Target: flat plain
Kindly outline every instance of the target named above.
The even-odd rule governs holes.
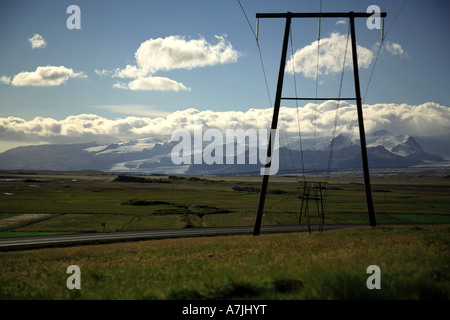
[[[196,238],[155,240],[123,243],[40,249],[0,253],[0,299],[373,299],[450,299],[449,235],[450,227],[450,181],[446,178],[377,178],[371,181],[378,227],[369,227],[362,181],[354,178],[334,178],[330,180],[325,199],[325,224],[361,223],[367,226],[325,232]],[[140,176],[140,181],[125,181],[116,174],[97,172],[2,172],[0,184],[0,235],[4,237],[75,232],[111,232],[122,230],[254,225],[261,177],[208,177]],[[263,221],[267,225],[298,224],[301,199],[298,177],[274,177],[270,182]],[[368,277],[366,270],[369,265],[377,265],[381,268],[382,290],[369,290],[365,284]],[[74,264],[81,267],[82,290],[68,290],[66,268]],[[311,222],[317,221],[317,214],[311,211]]]
[[[40,172],[16,173],[0,173],[0,233],[5,232],[29,233],[36,232],[93,232],[193,227],[241,226],[254,224],[259,197],[261,177],[194,177],[172,176],[140,176],[140,182],[117,179],[119,175],[100,172]],[[372,179],[372,191],[377,223],[450,223],[450,180],[445,178],[380,178]],[[333,224],[346,223],[368,223],[364,184],[356,178],[331,178],[327,190],[323,190],[324,198],[325,223]],[[262,224],[271,225],[295,224],[299,222],[302,188],[300,177],[275,177],[270,180]],[[310,223],[317,222],[317,201],[309,200]]]

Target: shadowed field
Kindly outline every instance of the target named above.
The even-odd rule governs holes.
[[[172,239],[61,248],[47,248],[35,250],[0,253],[0,299],[335,299],[450,299],[450,274],[449,225],[422,226],[396,226],[358,227],[320,233],[276,234],[255,236],[238,236]],[[69,290],[66,286],[68,265],[80,266],[81,290]],[[369,290],[366,284],[369,275],[366,268],[371,265],[379,265],[381,289]]]
[[[254,224],[259,196],[261,177],[203,177],[141,176],[136,179],[122,179],[117,175],[98,172],[85,173],[68,172],[2,173],[0,183],[0,234],[11,236],[15,231],[18,235],[46,232],[93,232],[171,228],[233,226],[250,226]],[[389,179],[377,178],[371,180],[377,223],[435,223],[450,222],[450,180],[443,178],[415,178]],[[336,178],[331,180],[328,189],[324,190],[325,198],[325,223],[368,223],[364,189],[363,183],[356,178]],[[271,225],[297,224],[300,212],[301,194],[296,177],[273,177],[270,181],[262,224]],[[310,203],[311,219],[315,218],[315,203]]]

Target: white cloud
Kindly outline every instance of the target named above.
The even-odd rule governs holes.
[[[118,68],[114,71],[113,76],[113,77],[124,78],[137,78],[141,75],[143,76],[147,75],[147,73],[139,69],[137,66],[127,65],[124,69],[120,69]]]
[[[83,72],[77,73],[73,71],[73,69],[62,66],[47,66],[43,67],[37,67],[36,71],[28,72],[22,72],[14,76],[11,82],[12,86],[58,86],[66,82],[70,78],[85,78],[87,77]]]
[[[96,69],[94,69],[94,71],[97,75],[101,77],[108,76],[111,74],[111,71],[104,69],[100,70]]]
[[[150,117],[140,117],[132,116],[112,120],[92,114],[84,114],[68,117],[62,120],[57,120],[50,118],[37,117],[29,121],[16,117],[0,118],[0,136],[2,141],[10,141],[60,143],[87,142],[109,142],[121,139],[132,139],[153,136],[164,136],[169,137],[174,130],[181,129],[193,130],[195,121],[202,121],[205,130],[209,128],[217,128],[223,131],[227,129],[270,128],[272,117],[272,109],[250,109],[246,111],[233,111],[219,112],[207,110],[201,111],[192,108],[165,115]],[[386,104],[364,105],[364,112],[366,132],[384,129],[396,134],[406,134],[416,136],[438,136],[447,134],[450,130],[450,108],[431,102],[418,105],[396,104]],[[303,138],[311,137],[314,129],[317,136],[330,136],[333,128],[336,113],[337,101],[327,101],[321,104],[308,103],[300,109],[300,124]],[[352,130],[357,131],[357,126],[353,121],[357,120],[356,113],[356,106],[341,101],[338,109],[337,134],[342,133],[346,134]],[[280,113],[279,128],[287,131],[291,137],[298,137],[297,109],[293,108],[282,107]],[[126,106],[108,106],[104,109],[125,108]],[[146,107],[129,106],[138,110],[144,111]]]
[[[296,51],[290,58],[286,64],[286,72],[291,74],[296,73],[301,73],[306,77],[311,78],[315,78],[317,74],[317,49],[319,43],[319,75],[329,75],[339,73],[342,71],[345,56],[345,68],[352,68],[353,61],[352,56],[350,38],[348,39],[349,43],[347,44],[347,36],[339,33],[332,33],[329,37],[321,39],[320,42],[316,41]],[[373,50],[357,45],[358,59],[358,64],[359,68],[368,68],[375,57],[375,54],[381,44],[379,42],[374,45]],[[409,57],[400,44],[387,41],[384,44],[384,48],[390,55]],[[346,23],[345,20],[338,20],[335,25]],[[345,55],[345,48],[347,47],[346,57]]]
[[[0,78],[0,82],[6,84],[10,84],[11,82],[11,78],[7,76],[3,75]]]
[[[408,55],[403,49],[401,45],[397,43],[393,43],[393,42],[388,41],[384,43],[384,47],[387,51],[389,53],[393,55],[405,56],[407,57]]]
[[[149,73],[154,73],[161,70],[166,71],[177,69],[186,69],[190,70],[194,68],[201,67],[210,66],[232,62],[236,62],[239,55],[232,47],[230,43],[226,41],[224,37],[215,36],[219,43],[214,44],[210,44],[204,38],[188,40],[180,36],[170,36],[165,38],[151,39],[146,41],[141,44],[135,55],[138,67]]]
[[[161,91],[190,91],[191,89],[185,86],[181,83],[175,81],[165,77],[144,77],[142,78],[138,78],[128,83],[120,82],[115,83],[112,87],[119,89],[128,89],[134,91],[148,90]]]
[[[396,104],[384,104],[364,105],[363,109],[366,132],[384,129],[397,134],[404,134],[416,136],[440,136],[445,134],[450,131],[450,108],[432,102],[428,102],[420,105]],[[305,136],[311,135],[314,129],[317,135],[330,135],[334,125],[336,114],[338,112],[336,131],[343,133],[348,132],[353,124],[353,130],[358,130],[356,111],[356,106],[345,102],[340,102],[339,106],[336,101],[327,101],[319,105],[310,103],[301,108],[301,127],[304,132]],[[283,108],[280,112],[280,119],[284,113],[283,118],[288,132],[298,132],[297,116],[295,108]]]
[[[113,86],[113,88],[120,89],[128,89],[128,85],[127,83],[119,82],[117,84],[116,82]]]
[[[30,38],[27,40],[30,42],[32,49],[39,48],[45,48],[47,44],[47,43],[44,38],[40,35],[39,34],[35,34]]]
[[[347,23],[347,21],[345,20],[339,20],[334,24],[337,25],[343,24],[346,25]]]
[[[190,88],[188,88],[181,83],[170,79],[165,77],[147,77],[143,78],[139,78],[128,83],[128,88],[133,91],[140,90],[145,90],[166,91],[190,91]]]
[[[196,68],[236,62],[240,54],[233,49],[232,45],[221,36],[216,36],[218,42],[214,44],[208,43],[204,38],[187,40],[183,37],[179,36],[169,36],[165,38],[149,39],[141,44],[135,53],[136,65],[128,65],[122,69],[119,68],[113,71],[113,77],[135,79],[127,84],[120,82],[114,85],[115,88],[135,90],[189,91],[190,89],[181,83],[164,77],[156,77],[154,74],[161,71],[168,71],[176,69],[181,69],[190,70]]]
[[[296,51],[286,64],[286,71],[293,75],[294,69],[296,73],[301,73],[306,77],[311,78],[315,78],[317,73],[317,59],[318,43],[319,45],[319,75],[328,75],[341,72],[344,61],[344,57],[347,41],[347,36],[336,33],[332,33],[330,37],[321,39],[320,42],[316,41]],[[374,57],[374,53],[370,50],[364,47],[357,45],[358,55],[358,64],[359,68],[368,68]],[[347,47],[347,51],[345,63],[345,67],[352,67],[352,63],[351,44],[349,43]]]

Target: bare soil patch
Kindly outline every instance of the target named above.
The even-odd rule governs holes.
[[[27,214],[18,214],[12,217],[5,218],[0,220],[0,229],[1,231],[6,230],[10,230],[15,229],[21,226],[27,225],[31,223],[39,221],[52,215],[50,214],[29,213]]]

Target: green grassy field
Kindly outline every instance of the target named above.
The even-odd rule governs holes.
[[[445,178],[409,178],[395,179],[372,179],[372,189],[378,226],[374,228],[368,226],[318,233],[281,234],[157,240],[125,243],[42,249],[0,253],[0,299],[449,299],[449,281],[450,181]],[[96,172],[84,173],[39,172],[31,174],[4,172],[0,175],[0,237],[27,236],[43,234],[173,228],[254,225],[259,193],[251,189],[260,187],[261,177],[182,177],[148,176],[149,183],[116,181],[117,175]],[[326,224],[353,223],[368,223],[363,182],[353,178],[335,178],[330,183],[326,198]],[[263,220],[266,225],[298,224],[300,206],[298,179],[294,177],[273,177],[270,181]],[[67,266],[75,264],[81,268],[82,290],[70,290],[66,288]],[[381,290],[369,290],[366,285],[368,265],[378,265],[381,270]],[[397,223],[416,224],[401,226]]]
[[[357,227],[320,233],[274,234],[257,236],[238,236],[171,239],[61,248],[50,248],[12,252],[0,252],[0,299],[172,299],[381,299],[450,299],[450,225],[424,225],[420,226],[395,226]],[[66,270],[69,265],[76,265],[80,267],[81,290],[69,290],[66,286],[67,275]],[[379,265],[381,288],[369,290],[366,284],[369,275],[366,268],[371,265]]]
[[[153,183],[124,182],[116,181],[117,175],[102,173],[56,173],[21,174],[3,173],[0,183],[0,233],[5,232],[10,236],[15,232],[65,232],[93,232],[168,228],[236,226],[254,225],[259,194],[247,188],[260,188],[261,177],[183,177],[147,176]],[[443,178],[419,178],[385,179],[372,179],[372,189],[377,223],[450,223],[450,180]],[[363,182],[353,178],[335,178],[330,181],[325,200],[326,223],[368,223]],[[270,181],[262,224],[271,225],[297,224],[300,212],[300,192],[296,177],[273,177]],[[241,188],[236,192],[235,187]]]

